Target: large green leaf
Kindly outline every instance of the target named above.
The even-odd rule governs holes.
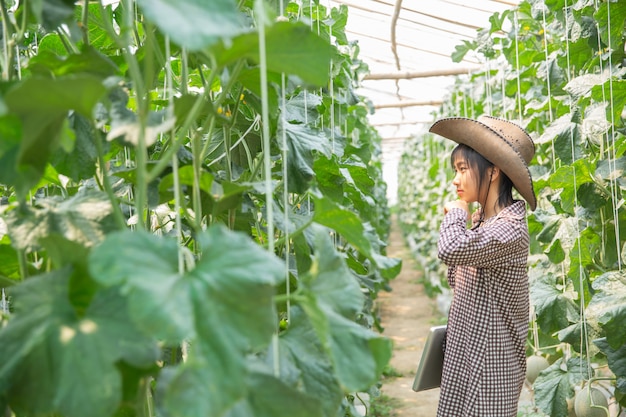
[[[568,417],[567,399],[573,397],[574,393],[574,386],[584,379],[588,379],[586,363],[579,358],[572,358],[566,361],[561,358],[540,373],[533,385],[536,405],[545,413],[551,417]]]
[[[599,27],[599,32],[602,40],[611,50],[616,51],[623,48],[623,29],[626,18],[626,10],[621,4],[612,2],[607,2],[598,5],[597,11],[594,16],[595,19]]]
[[[572,121],[573,116],[570,114],[566,114],[553,122],[545,128],[540,138],[538,139],[538,143],[553,143],[556,154],[563,164],[570,164],[579,159],[583,154],[580,148],[580,129],[578,124]]]
[[[51,158],[51,164],[56,168],[57,172],[66,176],[77,182],[81,180],[92,178],[96,171],[96,164],[98,157],[96,140],[103,142],[103,138],[101,133],[91,125],[90,120],[76,113],[69,116],[70,127],[74,135],[69,149],[58,148]]]
[[[197,237],[201,255],[194,266],[185,271],[179,269],[179,251],[184,251],[174,240],[155,236],[144,232],[126,232],[110,235],[107,240],[93,251],[90,260],[90,268],[95,279],[105,285],[120,285],[128,295],[130,318],[149,334],[171,343],[177,343],[185,339],[191,342],[189,360],[182,366],[166,373],[159,383],[162,391],[162,407],[174,416],[221,415],[245,395],[245,358],[251,349],[258,349],[268,344],[276,327],[276,314],[273,302],[274,287],[284,276],[284,266],[279,260],[256,244],[246,235],[229,231],[218,224]]]
[[[317,122],[320,116],[317,107],[322,105],[322,97],[314,93],[305,90],[300,92],[295,96],[289,99],[283,109],[284,113],[284,118],[287,122],[294,123],[301,123],[313,125]]]
[[[103,193],[92,191],[78,194],[66,200],[59,199],[52,197],[38,200],[37,207],[26,206],[13,209],[7,213],[5,218],[13,245],[18,249],[34,250],[40,248],[39,243],[40,239],[54,234],[58,234],[70,240],[88,246],[92,246],[102,241],[106,233],[116,228],[112,215],[113,209],[109,200]]]
[[[306,313],[323,347],[330,353],[337,377],[344,388],[349,391],[364,390],[376,382],[391,356],[392,347],[391,341],[355,323],[356,315],[362,308],[364,299],[359,284],[346,265],[345,261],[335,250],[328,236],[322,228],[316,231],[314,254],[315,260],[309,274],[302,278],[305,288],[305,295],[301,300],[300,305]],[[356,362],[360,366],[353,366]]]
[[[278,73],[284,73],[298,76],[307,83],[322,86],[328,82],[330,63],[334,48],[327,42],[312,32],[310,27],[303,23],[278,22],[266,28],[266,57],[268,70]],[[238,36],[232,39],[227,48],[224,44],[216,44],[211,51],[218,65],[224,66],[242,59],[250,59],[257,63],[260,62],[259,53],[259,36],[256,32]]]
[[[25,4],[29,6],[37,22],[49,31],[54,31],[59,26],[64,23],[68,24],[71,22],[74,15],[74,6],[75,2],[71,0],[33,0]]]
[[[613,349],[617,349],[622,345],[626,344],[626,328],[623,323],[626,323],[626,271],[612,271],[602,274],[594,280],[592,286],[595,292],[589,304],[587,311],[587,315],[601,324],[606,333],[606,340]]]
[[[593,170],[589,161],[585,157],[577,160],[571,165],[565,165],[559,168],[549,179],[550,187],[554,189],[562,189],[560,195],[561,207],[568,213],[573,214],[577,205],[579,204],[579,189],[582,185],[593,181],[592,174]]]
[[[573,300],[574,294],[571,288],[564,291],[553,276],[543,276],[532,283],[530,290],[531,299],[536,310],[537,316],[537,320],[543,332],[550,334],[561,329],[565,328],[579,320],[578,306]]]
[[[280,336],[281,378],[288,381],[294,386],[302,386],[305,391],[320,402],[326,416],[334,416],[341,402],[343,396],[329,357],[325,352],[320,343],[313,328],[299,306],[295,305],[291,309],[289,328]]]
[[[74,110],[89,118],[92,118],[92,111],[95,105],[104,95],[106,89],[100,77],[89,74],[76,74],[54,79],[38,77],[29,78],[10,89],[5,96],[5,100],[11,112],[19,115],[24,119],[36,121],[38,116],[42,117],[41,113],[55,115],[64,114],[69,111]]]
[[[297,386],[289,384],[271,373],[267,368],[256,364],[247,376],[247,396],[225,415],[225,417],[290,417],[294,416],[303,417],[321,417],[325,416],[320,405],[320,399],[299,390]]]
[[[321,154],[314,162],[313,166],[315,174],[315,184],[324,196],[331,199],[335,202],[340,204],[344,202],[345,197],[344,192],[344,185],[347,179],[341,174],[338,158],[327,158]]]
[[[372,251],[371,243],[365,235],[365,230],[361,219],[353,212],[343,208],[326,197],[320,196],[314,197],[314,220],[318,223],[328,227],[336,231],[358,250],[366,256],[371,255]]]
[[[283,133],[286,137],[287,151],[287,164],[288,184],[290,191],[300,193],[306,191],[309,183],[315,174],[313,167],[314,161],[318,153],[330,158],[332,154],[329,138],[322,132],[306,125],[302,125],[289,123],[284,123],[278,131],[278,138],[282,138]]]
[[[56,51],[48,50],[40,50],[38,54],[29,61],[29,70],[45,76],[65,76],[71,74],[90,74],[102,78],[119,74],[120,70],[109,58],[90,46],[85,46],[80,53],[66,56],[66,54],[58,55]],[[46,35],[51,38],[59,35]]]
[[[233,0],[136,0],[147,18],[152,21],[175,42],[191,51],[203,49],[212,45],[222,38],[229,38],[239,34],[246,30],[243,24],[244,20],[237,6],[237,2]]]
[[[8,359],[0,363],[0,391],[8,393],[9,403],[17,413],[52,413],[57,412],[69,417],[84,417],[86,409],[94,417],[109,417],[118,407],[122,397],[122,379],[116,364],[119,360],[124,360],[136,366],[147,367],[157,360],[156,344],[141,334],[128,319],[126,311],[126,301],[115,287],[97,294],[83,316],[78,316],[68,298],[71,268],[64,268],[51,273],[30,279],[12,289],[11,293],[15,300],[14,311],[8,325],[0,331],[0,357]]]
[[[380,269],[384,276],[390,278],[398,274],[402,262],[398,259],[385,257],[374,249],[379,249],[371,245],[380,239],[372,240],[375,233],[368,234],[366,227],[358,215],[353,212],[342,207],[326,197],[320,196],[314,196],[314,203],[315,212],[313,217],[314,221],[335,230],[339,234],[356,249],[371,260]]]
[[[92,75],[74,75],[55,79],[35,77],[30,78],[11,87],[4,96],[5,101],[11,113],[20,119],[22,139],[15,155],[10,158],[11,165],[18,174],[12,178],[8,178],[7,184],[19,186],[17,190],[21,196],[25,196],[31,188],[35,186],[43,174],[51,152],[55,151],[59,145],[59,139],[68,112],[74,110],[90,118],[92,110],[99,99],[103,96],[105,89],[99,78]]]
[[[602,84],[593,88],[591,97],[597,102],[611,104],[607,106],[607,113],[605,118],[610,121],[612,120],[617,121],[621,119],[621,111],[626,105],[626,81],[619,79],[609,79]],[[612,74],[616,77],[623,77],[623,74]]]
[[[616,348],[612,348],[605,338],[604,338],[593,341],[607,357],[609,367],[617,378],[616,387],[624,394],[626,394],[626,344],[620,346]]]

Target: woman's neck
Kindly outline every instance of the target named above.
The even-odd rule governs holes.
[[[498,214],[504,207],[500,206],[498,199],[499,197],[497,191],[498,188],[496,183],[494,182],[490,188],[487,198],[483,207],[482,207],[484,215],[484,219],[485,221],[490,218]]]

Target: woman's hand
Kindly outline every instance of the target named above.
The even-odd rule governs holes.
[[[450,201],[444,204],[444,214],[447,214],[451,209],[456,208],[460,208],[464,210],[469,216],[469,210],[468,203],[462,200],[453,200],[455,201]]]

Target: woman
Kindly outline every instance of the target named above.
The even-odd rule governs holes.
[[[527,268],[529,241],[524,201],[514,199],[511,191],[514,186],[533,211],[536,206],[536,199],[528,166],[534,154],[534,145],[529,135],[516,124],[488,116],[481,116],[476,120],[464,118],[449,118],[438,121],[431,127],[430,131],[459,143],[450,156],[456,174],[453,180],[459,199],[445,204],[438,245],[439,257],[448,267],[448,281],[454,293],[449,313],[440,396],[437,417],[499,417],[516,416],[519,399],[526,371],[525,347],[529,318],[529,298]],[[481,207],[473,214],[471,228],[467,228],[469,213],[468,205],[477,201]]]

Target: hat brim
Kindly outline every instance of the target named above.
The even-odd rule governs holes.
[[[465,144],[475,150],[500,169],[510,178],[514,186],[521,196],[527,201],[531,210],[535,210],[537,202],[533,187],[532,178],[528,167],[522,156],[510,142],[493,129],[477,120],[458,117],[442,119],[434,123],[429,131],[461,144]]]

